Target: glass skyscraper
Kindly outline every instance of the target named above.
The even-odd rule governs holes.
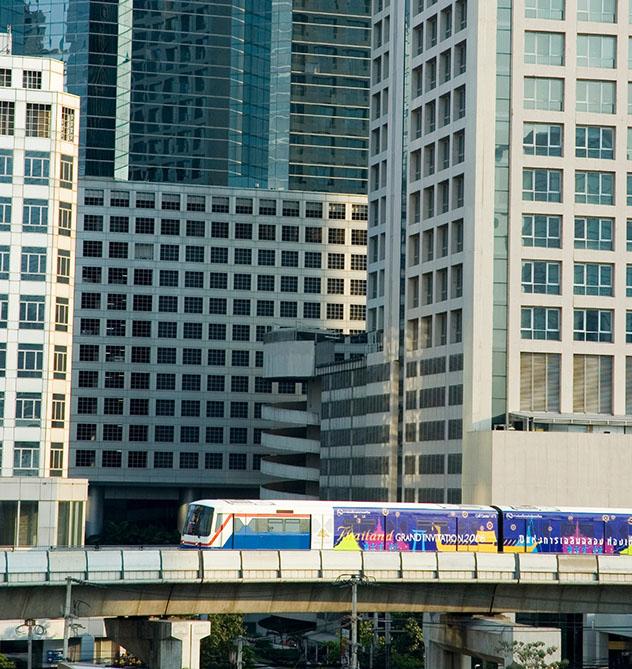
[[[0,5],[0,30],[12,25],[14,54],[60,56],[67,64],[67,90],[82,96],[82,173],[91,176],[110,176],[137,181],[165,182],[355,193],[365,193],[367,174],[370,0],[301,0],[33,0],[4,0]]]

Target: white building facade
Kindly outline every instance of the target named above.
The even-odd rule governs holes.
[[[86,496],[86,481],[65,481],[68,471],[69,421],[70,415],[72,324],[77,173],[79,98],[64,92],[62,63],[53,60],[0,55],[0,398],[2,410],[0,472],[5,481],[0,486],[0,545],[79,544],[83,541],[83,509]]]
[[[369,210],[368,327],[385,340],[384,350],[393,352],[399,331],[406,333],[401,349],[402,498],[410,501],[459,502],[463,441],[495,428],[627,432],[632,406],[631,379],[632,296],[632,220],[628,219],[632,195],[629,64],[631,28],[628,3],[611,0],[501,0],[483,3],[455,0],[375,1]],[[401,98],[403,126],[388,105]],[[404,226],[394,205],[405,201]],[[389,147],[400,141],[403,159]],[[404,164],[404,179],[394,178]]]

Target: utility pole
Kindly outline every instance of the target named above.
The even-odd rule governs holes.
[[[385,633],[384,637],[385,641],[385,669],[390,669],[391,665],[391,615],[387,612],[384,619]]]
[[[352,601],[351,624],[351,644],[350,669],[358,669],[358,649],[357,636],[358,630],[357,601],[357,591],[358,581],[361,579],[356,575],[352,575],[351,580]]]
[[[237,637],[237,646],[236,669],[243,669],[243,643],[244,639],[241,635]]]
[[[25,620],[23,624],[19,625],[16,629],[17,632],[22,628],[27,628],[27,668],[32,669],[33,666],[32,657],[33,634],[41,635],[45,633],[44,627],[36,623],[35,619],[30,618]]]
[[[359,585],[368,583],[369,579],[364,574],[352,574],[340,576],[336,581],[340,586],[351,586],[351,617],[350,622],[351,626],[350,645],[350,654],[349,669],[359,669],[358,664],[358,618],[357,589]]]
[[[72,577],[66,577],[66,584],[65,603],[63,615],[64,619],[63,653],[63,660],[69,660],[69,648],[70,626],[72,615],[71,607],[72,608]]]

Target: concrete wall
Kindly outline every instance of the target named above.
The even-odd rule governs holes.
[[[632,435],[596,433],[554,432],[484,431],[464,434],[463,464],[463,503],[507,505],[551,505],[607,507],[632,507],[632,487],[629,480],[629,473],[632,469]]]

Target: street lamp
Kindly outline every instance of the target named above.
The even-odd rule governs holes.
[[[37,623],[35,619],[29,618],[24,621],[25,622],[16,628],[16,632],[18,632],[23,628],[27,628],[28,640],[27,663],[28,669],[32,669],[32,643],[34,634],[40,636],[44,634],[45,630],[43,626]]]

